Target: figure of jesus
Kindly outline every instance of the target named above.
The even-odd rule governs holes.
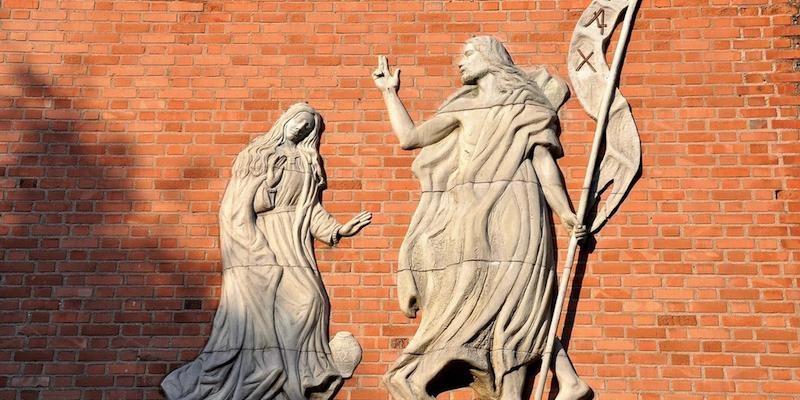
[[[381,57],[372,77],[386,104],[392,128],[403,149],[421,149],[411,168],[420,182],[422,194],[400,251],[397,281],[400,309],[412,319],[420,308],[424,311],[418,331],[383,380],[395,400],[433,399],[442,391],[471,385],[481,399],[522,400],[530,370],[543,354],[557,289],[555,258],[556,252],[551,212],[555,212],[566,229],[581,238],[586,235],[571,206],[556,159],[562,155],[557,112],[569,94],[565,84],[542,69],[529,74],[516,67],[504,46],[498,40],[486,36],[469,39],[458,67],[464,86],[448,99],[431,119],[415,126],[398,95],[399,71],[391,74],[386,57]],[[556,342],[554,368],[559,385],[558,400],[591,398],[592,391],[577,375],[564,349]]]

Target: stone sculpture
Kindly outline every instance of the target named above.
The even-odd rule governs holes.
[[[481,399],[522,399],[529,370],[542,356],[557,289],[554,234],[551,224],[551,210],[555,211],[563,224],[579,238],[587,234],[573,212],[555,158],[562,156],[557,112],[568,96],[567,84],[542,69],[527,74],[516,67],[504,46],[496,39],[483,36],[468,40],[459,68],[464,86],[448,99],[430,120],[415,126],[398,95],[399,71],[391,75],[386,57],[381,57],[373,78],[386,104],[392,128],[404,149],[422,148],[411,168],[420,181],[422,193],[400,251],[397,280],[400,309],[412,319],[419,308],[424,311],[418,331],[383,380],[396,400],[434,399],[436,395],[449,389],[471,385]],[[554,369],[559,383],[558,400],[579,399],[591,396],[591,389],[578,377],[565,351],[556,343],[557,356]]]
[[[349,333],[339,333],[329,346],[328,322],[330,306],[314,256],[312,238],[334,245],[342,237],[353,236],[371,222],[371,214],[364,211],[343,225],[338,223],[320,204],[320,194],[326,182],[318,149],[320,135],[324,129],[321,115],[308,104],[298,103],[289,108],[267,134],[255,138],[235,159],[231,178],[226,189],[219,212],[223,275],[222,294],[208,343],[196,359],[169,374],[161,384],[168,399],[330,399],[360,361],[361,349]]]

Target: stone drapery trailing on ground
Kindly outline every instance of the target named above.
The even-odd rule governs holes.
[[[332,245],[343,235],[350,236],[369,223],[370,214],[364,212],[343,227],[320,205],[320,195],[325,179],[317,149],[323,121],[317,112],[307,104],[297,103],[285,113],[270,132],[253,140],[249,146],[236,157],[233,174],[220,206],[220,234],[222,246],[223,272],[222,298],[214,320],[211,337],[197,359],[173,372],[164,379],[162,386],[169,399],[226,399],[233,398],[274,399],[332,399],[344,379],[350,376],[360,357],[360,348],[351,335],[337,336],[340,348],[331,351],[328,334],[329,302],[314,256],[312,242],[314,238]]]

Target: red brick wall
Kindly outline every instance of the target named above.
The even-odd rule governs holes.
[[[332,330],[351,330],[365,347],[364,360],[338,399],[385,399],[379,379],[416,327],[397,310],[393,285],[397,251],[419,192],[409,168],[414,154],[400,150],[390,132],[383,104],[369,77],[380,53],[404,70],[402,95],[416,120],[426,118],[458,84],[454,65],[464,40],[475,34],[493,34],[504,40],[519,65],[549,64],[565,76],[565,52],[575,21],[589,1],[303,2],[5,0],[0,9],[0,326],[0,399],[159,399],[158,384],[165,373],[193,358],[205,342],[218,301],[221,272],[216,211],[233,157],[251,137],[265,131],[290,103],[307,99],[325,115],[328,128],[321,148],[330,182],[324,204],[342,221],[362,208],[374,212],[374,222],[362,235],[330,249],[320,244],[317,252],[333,305]],[[643,140],[643,175],[622,208],[597,238],[597,248],[581,268],[565,335],[578,370],[604,399],[790,399],[800,392],[800,95],[800,30],[796,0],[643,0],[620,85],[631,103]],[[566,156],[560,162],[573,198],[577,200],[593,126],[573,98],[562,115]]]

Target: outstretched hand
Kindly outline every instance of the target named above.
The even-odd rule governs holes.
[[[379,56],[378,61],[378,67],[373,71],[372,76],[376,87],[382,91],[393,90],[396,92],[399,88],[399,81],[400,69],[396,69],[394,75],[391,74],[388,64],[388,60],[386,56]]]
[[[363,228],[370,224],[372,218],[372,214],[366,211],[362,211],[341,227],[338,232],[340,236],[344,237],[348,237],[353,236],[359,232]]]

